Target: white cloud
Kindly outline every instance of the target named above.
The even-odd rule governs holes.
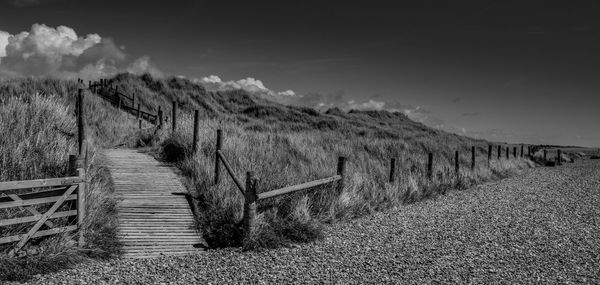
[[[283,92],[277,92],[273,91],[266,87],[262,81],[252,77],[235,81],[224,81],[218,76],[214,75],[210,75],[199,80],[194,80],[195,82],[203,84],[207,88],[214,91],[219,90],[234,90],[239,89],[247,91],[253,93],[257,93],[262,95],[281,96],[295,96],[295,92],[291,90],[281,91]]]
[[[110,39],[104,39],[97,34],[89,34],[84,37],[79,35],[71,28],[65,26],[51,27],[41,24],[34,24],[30,30],[11,35],[6,32],[0,31],[0,76],[6,77],[31,76],[43,76],[64,77],[68,78],[79,77],[86,79],[90,79],[126,71],[134,73],[141,73],[150,72],[158,75],[158,69],[151,64],[148,57],[143,57],[134,61],[128,60],[128,56]]]
[[[287,91],[278,92],[277,94],[281,96],[294,96],[296,95],[294,91],[290,90],[285,90]]]
[[[359,103],[357,103],[353,100],[352,100],[348,102],[346,107],[344,107],[348,109],[367,110],[383,110],[385,105],[385,102],[373,100],[374,99],[370,99],[370,100],[365,102]]]
[[[6,32],[2,31],[0,31],[0,59],[6,56],[6,48],[9,42],[8,41],[10,34]]]

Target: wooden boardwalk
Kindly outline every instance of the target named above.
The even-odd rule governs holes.
[[[114,182],[115,194],[118,200],[117,206],[119,226],[119,238],[123,245],[124,257],[138,258],[155,257],[163,255],[184,255],[198,252],[204,249],[196,247],[204,242],[196,230],[194,218],[185,195],[187,191],[171,167],[157,161],[149,155],[130,149],[112,149],[104,151],[108,167]]]

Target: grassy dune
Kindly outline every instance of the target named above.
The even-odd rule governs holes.
[[[67,176],[67,166],[68,156],[77,152],[77,131],[75,113],[75,101],[78,85],[69,81],[42,79],[6,80],[0,85],[0,132],[4,135],[0,137],[0,181],[26,180]],[[86,94],[84,107],[86,116],[89,166],[87,171],[88,186],[86,200],[95,202],[86,205],[88,214],[84,227],[88,244],[85,248],[73,248],[70,233],[42,238],[34,239],[25,247],[25,251],[40,253],[22,258],[10,258],[6,254],[14,244],[7,244],[0,246],[0,280],[14,280],[49,271],[79,262],[91,256],[108,257],[118,252],[115,235],[116,223],[113,198],[111,197],[110,176],[106,169],[100,167],[98,162],[103,158],[96,155],[98,148],[119,145],[134,145],[138,136],[135,123],[129,117],[98,98]],[[3,236],[23,233],[30,228],[32,224],[22,224],[13,226],[0,228]],[[0,209],[0,218],[14,218],[30,215],[17,208]],[[59,225],[67,222],[65,218],[51,220]],[[38,206],[39,211],[44,212],[50,205]]]
[[[336,109],[320,112],[309,108],[279,105],[264,98],[241,91],[208,92],[201,86],[180,78],[154,79],[149,76],[120,75],[110,80],[122,92],[135,95],[144,110],[155,112],[162,106],[167,122],[164,129],[156,133],[137,130],[137,123],[133,117],[115,108],[101,99],[86,92],[85,109],[91,164],[87,172],[90,184],[88,194],[88,216],[85,228],[90,245],[84,249],[67,247],[66,236],[51,237],[36,245],[45,255],[14,259],[0,255],[0,279],[19,279],[28,275],[55,269],[92,256],[106,257],[119,252],[115,236],[114,202],[111,196],[111,181],[106,169],[100,167],[99,148],[153,146],[163,159],[175,162],[186,179],[186,183],[200,210],[199,227],[211,247],[238,246],[243,244],[247,248],[276,247],[295,242],[307,242],[323,237],[323,224],[417,201],[440,194],[452,188],[463,188],[482,181],[500,178],[532,164],[522,159],[494,161],[488,168],[486,151],[488,143],[432,129],[410,120],[401,113],[366,111],[344,112]],[[25,79],[1,82],[0,87],[0,129],[3,133],[0,149],[0,181],[65,176],[67,155],[75,152],[76,131],[74,109],[78,85],[74,82],[48,79]],[[248,240],[242,242],[241,225],[243,198],[224,171],[220,185],[212,185],[216,129],[224,129],[223,152],[242,181],[247,170],[255,171],[260,180],[260,192],[334,175],[337,156],[348,157],[346,187],[338,194],[329,186],[264,201],[259,204],[258,229]],[[201,110],[200,151],[195,155],[191,153],[193,109]],[[172,99],[180,105],[178,131],[173,136],[169,126]],[[424,177],[427,152],[434,152],[435,175],[431,182]],[[387,183],[390,157],[396,157],[398,162],[396,183]],[[458,180],[453,172],[453,153],[460,149],[463,169]],[[473,173],[468,169],[471,145],[477,146],[478,166]],[[15,213],[0,213],[1,218]]]
[[[463,188],[479,182],[506,176],[519,169],[532,166],[530,161],[519,159],[493,161],[488,168],[487,159],[488,142],[459,136],[432,129],[410,120],[404,114],[381,111],[351,111],[347,113],[334,109],[321,113],[309,108],[280,105],[242,91],[210,92],[186,80],[176,78],[157,80],[144,76],[120,75],[111,82],[129,95],[134,93],[143,105],[155,111],[161,105],[166,115],[170,115],[171,100],[177,101],[181,111],[178,117],[178,131],[173,136],[168,122],[157,139],[160,151],[164,159],[175,162],[189,180],[188,185],[200,208],[199,226],[211,247],[238,246],[242,244],[241,225],[243,198],[226,173],[219,185],[213,185],[213,177],[216,130],[223,129],[224,135],[223,151],[242,182],[246,171],[253,170],[260,179],[259,193],[328,176],[335,174],[337,156],[344,156],[348,158],[346,186],[342,193],[335,193],[334,187],[324,187],[261,202],[259,206],[258,228],[254,235],[243,244],[248,248],[281,246],[291,242],[303,242],[322,237],[322,223],[365,214],[438,195],[451,188]],[[191,152],[193,109],[199,109],[202,115],[200,130],[200,152],[194,156]],[[434,152],[435,175],[431,182],[425,176],[427,152]],[[398,159],[398,175],[394,184],[387,183],[391,156]],[[462,168],[460,179],[455,178],[453,161],[455,149],[460,151]],[[469,170],[471,145],[477,147],[477,168],[473,172]]]

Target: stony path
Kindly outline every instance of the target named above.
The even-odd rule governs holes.
[[[389,284],[410,283],[415,284],[440,283],[507,284],[522,283],[553,284],[577,283],[600,284],[600,163],[589,161],[555,168],[540,168],[528,170],[522,175],[462,191],[453,191],[444,196],[331,226],[324,240],[296,247],[258,252],[241,252],[237,249],[212,250],[195,256],[134,260],[124,259],[80,265],[76,268],[34,278],[30,284],[112,284],[117,283],[140,284],[303,284]]]
[[[119,238],[123,246],[124,257],[138,258],[155,257],[162,255],[184,255],[201,250],[193,246],[202,242],[195,228],[194,218],[185,195],[187,191],[169,165],[163,165],[150,156],[131,149],[113,149],[104,151],[115,188],[115,194],[118,200],[117,206],[119,226]]]

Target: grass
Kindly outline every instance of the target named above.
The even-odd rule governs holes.
[[[68,81],[44,79],[5,80],[0,88],[0,131],[4,134],[0,138],[0,181],[26,180],[67,176],[67,166],[68,156],[77,152],[76,141],[75,96],[78,87],[76,83]],[[89,163],[86,178],[88,182],[86,199],[93,202],[86,205],[87,215],[83,228],[88,244],[82,248],[74,246],[71,233],[33,239],[23,248],[28,255],[21,257],[10,257],[6,254],[11,248],[12,244],[0,245],[0,280],[23,280],[32,275],[51,271],[92,258],[107,258],[119,254],[119,246],[116,237],[116,221],[110,176],[107,170],[100,166],[102,158],[97,153],[98,148],[123,145],[135,146],[139,135],[133,120],[100,99],[86,94],[84,107],[86,116]],[[33,224],[22,224],[16,226],[2,227],[2,236],[6,236],[25,233]],[[0,209],[0,218],[12,218],[30,215],[18,209]],[[65,218],[51,220],[58,225],[64,225],[70,222]],[[50,205],[42,205],[37,208],[40,212],[45,212]]]
[[[199,210],[198,225],[210,247],[243,246],[247,249],[279,247],[298,242],[308,242],[324,237],[324,224],[363,215],[440,195],[451,189],[462,189],[483,181],[501,178],[533,164],[529,161],[520,159],[492,161],[488,168],[486,153],[488,143],[432,129],[410,120],[404,114],[381,111],[343,111],[335,109],[322,112],[307,108],[281,105],[242,91],[208,92],[201,86],[180,78],[154,79],[148,76],[120,75],[110,80],[122,92],[135,95],[145,111],[156,112],[161,105],[169,124],[171,100],[175,100],[180,106],[178,130],[174,136],[166,127],[160,132],[139,131],[134,119],[101,99],[86,92],[85,106],[87,133],[92,159],[87,173],[89,183],[88,216],[84,227],[89,244],[86,248],[68,247],[68,236],[57,236],[41,240],[35,244],[44,255],[13,258],[0,257],[0,279],[21,279],[37,272],[46,272],[93,257],[105,258],[119,254],[119,247],[115,234],[116,224],[110,174],[101,166],[98,149],[113,147],[154,147],[164,160],[175,163],[186,179],[186,184]],[[65,176],[67,155],[75,152],[75,135],[74,100],[78,85],[73,82],[47,79],[22,79],[3,82],[0,88],[0,115],[3,123],[0,129],[4,134],[0,148],[0,181]],[[245,171],[254,170],[260,180],[259,193],[328,176],[335,174],[337,157],[348,157],[346,185],[341,192],[336,192],[335,184],[259,202],[256,230],[244,241],[241,229],[243,198],[224,170],[220,185],[213,185],[215,135],[217,128],[224,131],[223,151],[238,178],[243,181]],[[477,167],[474,172],[463,167],[458,180],[452,170],[454,150],[461,150],[461,165],[466,166],[470,164],[470,148],[477,146]],[[195,108],[201,110],[200,144],[198,154],[191,153],[192,112]],[[435,175],[431,181],[425,177],[426,157],[428,152],[434,152]],[[396,182],[387,183],[390,157],[396,157],[398,162]],[[25,131],[31,127],[38,132]]]

